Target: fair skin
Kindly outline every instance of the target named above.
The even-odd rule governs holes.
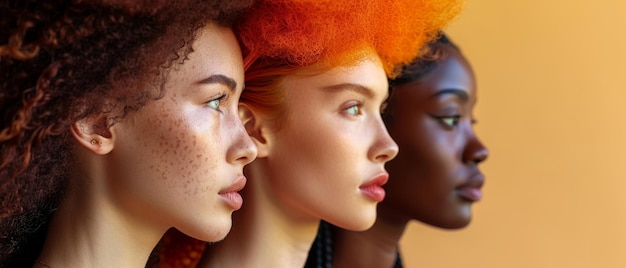
[[[43,250],[38,259],[52,267],[143,267],[151,251],[168,228],[174,227],[188,235],[206,241],[215,241],[223,238],[231,229],[231,213],[241,207],[241,196],[237,193],[246,183],[242,168],[256,157],[256,148],[245,131],[238,116],[238,100],[243,88],[243,70],[241,56],[237,42],[231,30],[212,25],[201,28],[189,59],[169,72],[163,97],[151,102],[107,128],[105,116],[95,116],[77,122],[71,129],[75,142],[76,165],[70,180],[70,186],[53,218]]]
[[[235,217],[233,231],[225,240],[210,247],[200,267],[303,267],[321,218],[350,230],[365,230],[375,222],[377,204],[385,195],[381,187],[388,178],[383,165],[397,155],[398,147],[389,136],[380,117],[381,106],[387,95],[387,80],[378,58],[373,54],[353,66],[333,68],[320,74],[288,76],[282,84],[286,90],[287,117],[280,120],[267,120],[244,104],[242,110],[244,124],[259,149],[259,158],[246,169],[246,173],[252,180],[244,195],[249,202]]]
[[[418,220],[436,227],[450,229],[462,228],[468,225],[471,219],[471,206],[482,198],[481,189],[485,179],[477,166],[489,156],[487,150],[474,131],[475,118],[473,112],[477,99],[476,81],[469,62],[457,49],[449,45],[441,45],[446,56],[435,69],[418,80],[395,87],[388,102],[391,119],[387,126],[391,135],[398,143],[401,149],[398,157],[386,165],[391,177],[390,183],[386,187],[389,195],[378,207],[379,216],[374,226],[367,231],[359,233],[336,229],[334,240],[334,250],[333,267],[392,267],[395,261],[398,244],[406,227],[411,220]]]

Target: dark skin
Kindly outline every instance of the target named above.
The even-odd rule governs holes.
[[[468,61],[456,48],[446,44],[438,44],[444,50],[444,56],[434,70],[417,80],[394,87],[388,102],[388,112],[392,119],[386,124],[391,136],[397,143],[400,149],[398,156],[386,165],[391,178],[385,187],[387,195],[384,201],[379,204],[377,221],[372,228],[364,232],[352,232],[335,229],[333,267],[391,267],[395,261],[398,244],[410,220],[417,220],[435,227],[450,229],[462,228],[468,225],[472,217],[471,208],[472,204],[481,199],[484,178],[477,165],[487,159],[488,152],[473,130],[474,123],[473,110],[476,103],[476,86],[474,74]]]

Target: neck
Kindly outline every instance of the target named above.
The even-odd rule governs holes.
[[[71,187],[69,187],[58,209],[53,215],[43,248],[38,258],[40,263],[44,263],[50,267],[144,267],[148,257],[161,236],[166,230],[150,226],[131,215],[126,214],[111,202],[97,183],[98,179],[84,177],[79,180],[73,176]]]
[[[320,220],[313,217],[304,217],[292,208],[286,206],[276,199],[270,188],[263,184],[269,181],[268,177],[256,167],[254,162],[247,167],[248,184],[242,193],[245,201],[243,208],[233,214],[233,227],[225,240],[207,247],[204,257],[199,267],[303,267],[312,243],[315,237]]]
[[[338,228],[334,228],[333,237],[333,267],[341,268],[346,267],[361,267],[366,268],[389,267],[393,267],[399,250],[398,244],[410,219],[400,217],[395,213],[391,212],[383,207],[381,202],[379,206],[377,220],[371,229],[361,232],[354,232]]]

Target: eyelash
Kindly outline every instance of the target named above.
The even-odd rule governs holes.
[[[209,108],[222,112],[223,111],[219,108],[222,106],[222,101],[223,101],[227,98],[227,94],[222,94],[213,99],[209,100],[206,104]],[[210,104],[217,101],[218,103],[216,107],[212,107]]]

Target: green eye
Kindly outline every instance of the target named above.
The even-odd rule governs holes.
[[[460,117],[458,116],[450,116],[448,117],[441,117],[440,119],[443,124],[449,127],[453,127],[458,125]]]
[[[442,116],[434,115],[431,114],[430,116],[431,116],[436,120],[440,122],[441,124],[447,128],[453,128],[457,126],[458,126],[461,116],[459,115]]]
[[[212,100],[207,103],[207,106],[212,109],[217,110],[219,109],[219,104],[220,106],[221,99],[214,99],[216,100]]]
[[[353,115],[359,115],[360,113],[360,107],[358,105],[354,105],[350,107],[345,110],[348,114]]]
[[[209,101],[205,104],[210,108],[219,111],[220,111],[220,109],[221,101],[225,99],[227,95],[221,95],[217,97],[216,98]]]

